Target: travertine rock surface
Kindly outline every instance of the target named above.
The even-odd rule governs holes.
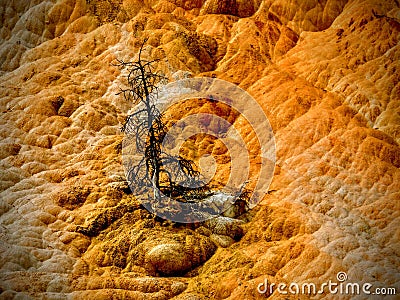
[[[0,298],[155,299],[264,299],[267,295],[258,294],[257,286],[265,280],[276,283],[306,282],[321,283],[335,281],[337,272],[347,272],[349,282],[369,282],[375,287],[395,287],[400,294],[400,9],[398,1],[358,0],[299,1],[261,0],[188,1],[178,0],[50,0],[12,1],[2,0],[0,7],[0,190]],[[249,92],[263,108],[274,130],[277,150],[277,162],[271,186],[258,206],[236,219],[225,217],[203,224],[181,225],[157,219],[142,208],[126,184],[121,155],[121,126],[132,104],[116,93],[126,84],[126,72],[115,65],[117,59],[135,60],[143,38],[148,38],[144,53],[147,58],[160,59],[156,67],[172,80],[200,76],[216,77],[235,83]],[[215,139],[204,137],[191,142],[195,153],[214,155],[218,165],[217,174],[222,182],[229,167],[226,149]],[[235,112],[220,106],[218,111],[238,127],[251,151],[259,148],[248,124]],[[198,100],[186,110],[214,113],[216,107]],[[275,291],[270,299],[308,299],[306,295],[282,295]],[[339,296],[326,293],[315,298],[332,299]],[[182,117],[183,107],[177,107],[174,118]],[[365,300],[363,294],[350,297]],[[250,175],[258,176],[254,166]]]

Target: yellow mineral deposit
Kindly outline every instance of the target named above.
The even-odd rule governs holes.
[[[309,299],[309,294],[290,294],[289,290],[265,289],[264,282],[280,284],[340,282],[339,272],[346,272],[348,282],[371,283],[370,293],[378,292],[377,287],[400,289],[400,10],[398,1],[362,0],[221,0],[142,0],[90,0],[12,1],[2,0],[0,7],[0,160],[0,298],[75,299],[245,299]],[[126,71],[115,66],[116,59],[134,60],[145,37],[144,55],[149,59],[161,59],[155,66],[171,80],[203,76],[219,78],[236,84],[250,93],[262,107],[274,130],[276,145],[276,166],[272,183],[259,204],[247,213],[235,218],[224,216],[198,224],[177,224],[156,218],[143,208],[127,186],[122,161],[122,135],[120,128],[133,105],[117,94],[126,83]],[[257,177],[260,144],[246,120],[228,107],[199,99],[179,105],[169,113],[172,121],[192,112],[216,113],[236,126],[254,157],[249,175]],[[205,136],[188,140],[181,152],[198,160],[204,155],[212,155],[216,180],[225,182],[229,173],[229,151],[216,138]],[[325,291],[314,296],[319,299],[338,299],[339,295]],[[370,297],[361,290],[359,300]],[[355,297],[348,293],[340,299]]]

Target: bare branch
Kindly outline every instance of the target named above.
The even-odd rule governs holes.
[[[177,199],[182,199],[184,200],[201,198],[209,188],[204,186],[199,178],[200,174],[197,170],[193,161],[184,158],[180,156],[173,156],[166,153],[163,149],[163,142],[167,134],[168,130],[167,126],[164,120],[164,116],[157,107],[158,89],[157,85],[168,81],[166,77],[155,72],[154,64],[161,59],[147,60],[142,59],[144,49],[147,39],[145,39],[141,45],[138,56],[138,60],[133,62],[127,62],[117,59],[116,65],[122,68],[129,68],[127,78],[129,88],[121,89],[117,95],[123,94],[125,99],[130,101],[133,100],[134,104],[140,105],[139,109],[127,117],[122,128],[123,132],[132,136],[135,148],[138,154],[143,155],[139,162],[131,167],[127,175],[130,182],[134,184],[137,191],[141,192],[147,188],[152,187],[157,189],[161,188],[170,195],[177,195]]]

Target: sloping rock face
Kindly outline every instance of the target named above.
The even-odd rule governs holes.
[[[154,299],[252,299],[309,298],[309,295],[282,295],[275,289],[262,295],[256,290],[260,283],[313,283],[338,282],[337,272],[347,272],[348,282],[371,283],[373,287],[394,287],[400,293],[400,72],[400,9],[398,1],[352,0],[305,1],[257,0],[192,1],[174,0],[91,0],[3,1],[0,6],[1,25],[0,34],[0,223],[0,297],[5,298]],[[116,59],[134,60],[144,38],[148,38],[144,53],[147,58],[160,59],[156,67],[172,80],[192,76],[218,77],[234,83],[246,90],[257,100],[270,120],[276,138],[277,162],[271,187],[258,206],[237,220],[224,217],[208,224],[179,225],[160,221],[143,209],[127,187],[121,160],[121,126],[132,104],[116,93],[126,84],[126,71],[115,66]],[[200,152],[216,155],[221,181],[228,168],[226,153],[216,139],[193,141]],[[245,136],[250,149],[258,147],[243,120],[232,112],[227,113]],[[326,291],[315,298],[332,299],[339,296]],[[213,113],[212,105],[197,105],[200,111]],[[366,294],[342,296],[366,299]]]

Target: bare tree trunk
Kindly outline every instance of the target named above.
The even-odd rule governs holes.
[[[162,149],[162,140],[166,133],[165,124],[162,119],[162,115],[156,106],[157,98],[157,85],[160,81],[167,80],[164,76],[157,74],[151,65],[158,60],[148,61],[142,59],[141,55],[147,39],[145,39],[139,51],[139,56],[137,61],[133,62],[127,62],[119,61],[120,65],[129,67],[128,83],[130,84],[130,88],[121,90],[126,99],[133,99],[135,104],[145,105],[127,118],[122,130],[129,128],[135,133],[137,151],[145,157],[138,164],[133,167],[133,181],[138,185],[138,189],[152,186],[154,200],[160,200],[162,195],[160,187],[162,186],[172,194],[175,184],[174,180],[192,180],[192,176],[198,176],[199,172],[195,170],[193,162],[180,156],[174,157],[163,152]],[[180,171],[173,175],[166,171],[164,163]],[[166,179],[165,183],[159,181]],[[146,169],[141,173],[142,168]],[[133,121],[133,125],[128,124]]]

